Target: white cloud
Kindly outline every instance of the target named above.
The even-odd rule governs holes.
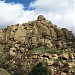
[[[5,1],[0,1],[0,27],[3,27],[7,25],[15,24],[19,19],[19,18],[23,17],[24,10],[22,9],[24,8],[23,5],[18,3],[19,4],[9,3],[5,3]]]
[[[75,25],[74,24],[74,14],[75,14],[74,10],[74,6],[75,0],[35,0],[35,1],[30,3],[29,8],[30,9],[34,9],[32,10],[26,10],[22,9],[25,7],[21,4],[19,2],[18,4],[12,3],[5,3],[5,1],[0,1],[0,27],[3,26],[9,25],[13,24],[26,22],[31,21],[36,19],[39,14],[43,14],[46,18],[47,19],[51,21],[55,24],[59,26],[57,27],[64,27],[68,28],[68,29],[73,31],[74,32]]]
[[[31,3],[29,7],[31,8],[35,8],[37,10],[42,10],[46,11],[45,10],[47,11],[52,10],[50,11],[61,12],[63,11],[63,12],[68,9],[69,10],[70,8],[70,11],[73,7],[74,0],[35,0],[35,1]]]

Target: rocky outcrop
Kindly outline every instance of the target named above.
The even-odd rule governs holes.
[[[0,30],[0,42],[3,42],[1,41],[9,43],[13,43],[17,41],[21,42],[25,44],[25,46],[29,47],[33,47],[36,46],[34,47],[41,45],[39,46],[43,46],[45,45],[46,47],[53,48],[51,47],[57,48],[61,48],[59,49],[63,48],[67,48],[68,41],[72,43],[73,44],[74,35],[73,34],[71,31],[67,31],[69,30],[65,28],[59,29],[61,28],[57,28],[57,26],[52,24],[50,21],[46,20],[44,16],[43,15],[39,15],[37,19],[38,20],[32,21],[27,22],[29,23],[18,24],[10,26],[9,26],[6,28],[2,30]]]

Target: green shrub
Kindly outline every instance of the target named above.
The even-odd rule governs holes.
[[[28,75],[49,75],[47,67],[43,66],[43,63],[39,62],[38,64],[34,66],[30,72],[29,71]]]

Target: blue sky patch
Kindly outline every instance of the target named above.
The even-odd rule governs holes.
[[[23,4],[26,10],[27,9],[28,9],[29,4],[34,1],[36,0],[5,0],[6,3],[11,3],[11,2]]]

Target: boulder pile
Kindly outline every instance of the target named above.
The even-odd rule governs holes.
[[[17,41],[22,42],[24,44],[26,45],[24,46],[30,47],[45,46],[51,48],[58,48],[60,49],[67,48],[67,46],[75,46],[74,37],[73,33],[67,29],[65,28],[59,29],[61,28],[57,28],[57,26],[51,23],[51,21],[46,20],[44,16],[43,15],[39,15],[37,19],[38,20],[32,21],[27,22],[29,23],[18,24],[9,26],[6,28],[2,30],[1,28],[0,33],[0,42],[3,43],[13,43]]]
[[[47,51],[47,49],[45,50],[46,52],[43,51],[44,52],[40,52],[44,48],[38,48],[38,51],[36,50],[37,48],[34,50],[30,50],[25,47],[20,43],[17,43],[13,45],[7,45],[2,51],[3,55],[2,53],[2,60],[0,57],[0,67],[5,69],[6,70],[11,74],[9,75],[18,75],[20,72],[20,75],[28,75],[28,73],[32,68],[33,66],[39,62],[42,62],[46,64],[48,69],[49,69],[50,73],[51,72],[53,73],[49,75],[56,75],[54,74],[61,75],[62,75],[62,73],[64,74],[65,72],[65,75],[73,75],[74,72],[75,74],[75,53],[74,51],[69,49],[59,50],[60,51],[59,53],[51,52],[50,48],[49,47]],[[8,69],[7,67],[8,65]],[[1,75],[3,75],[2,73]]]

